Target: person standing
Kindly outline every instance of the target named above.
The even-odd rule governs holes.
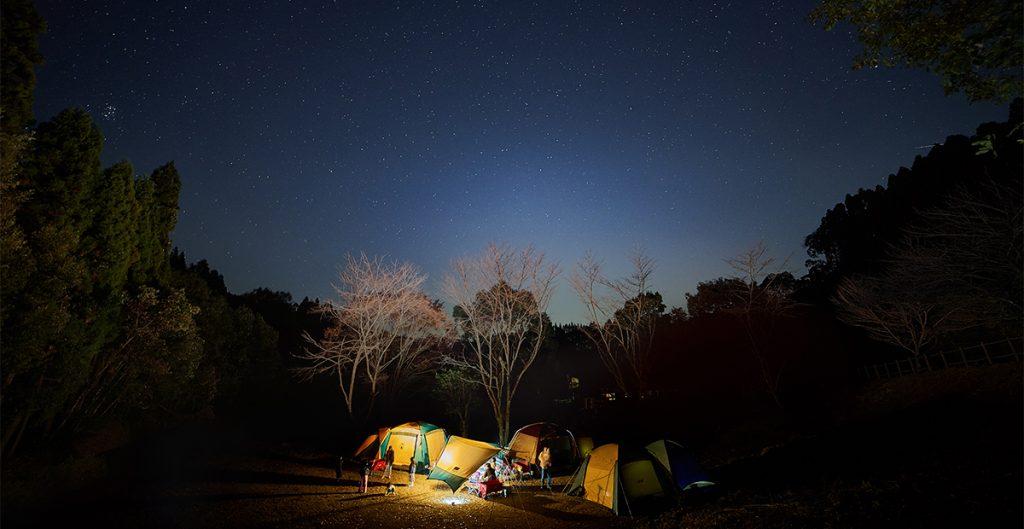
[[[409,481],[408,483],[408,487],[411,488],[413,487],[415,483],[416,469],[416,465],[415,456],[410,458],[408,474]]]
[[[369,478],[372,471],[373,466],[371,460],[367,458],[368,459],[364,459],[361,471],[361,476],[359,486],[359,493],[366,493],[368,489]]]
[[[538,457],[538,466],[540,467],[541,487],[548,490],[552,490],[551,455],[549,447],[544,447]]]
[[[382,475],[382,480],[386,475],[386,477],[390,483],[392,476],[392,471],[395,458],[395,453],[393,447],[389,446],[385,454],[385,467],[384,471]]]
[[[340,455],[337,459],[337,464],[335,469],[336,471],[336,483],[340,484],[342,479],[344,457]]]

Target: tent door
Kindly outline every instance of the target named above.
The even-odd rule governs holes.
[[[622,485],[625,493],[628,498],[637,498],[662,494],[664,491],[656,473],[653,461],[647,460],[641,460],[620,465]]]
[[[398,432],[392,431],[387,446],[393,449],[395,458],[395,463],[399,465],[407,465],[411,457],[416,454],[415,449],[418,435],[404,432]]]

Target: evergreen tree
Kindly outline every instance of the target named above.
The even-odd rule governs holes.
[[[5,134],[16,134],[25,130],[33,121],[32,107],[33,103],[33,92],[36,80],[35,67],[44,61],[38,47],[38,37],[45,29],[45,23],[30,0],[3,0],[0,6],[3,15],[0,19],[0,48],[2,55],[0,62],[0,77],[3,81],[0,85],[0,130]],[[8,156],[6,149],[3,155]]]
[[[154,170],[150,177],[153,187],[154,235],[158,240],[161,251],[161,261],[165,260],[171,249],[170,236],[177,223],[179,208],[178,204],[181,185],[180,176],[173,162],[170,162]]]
[[[94,267],[93,276],[96,282],[97,296],[103,301],[109,301],[110,296],[116,296],[125,286],[128,280],[130,270],[138,261],[138,235],[136,225],[138,221],[139,209],[135,195],[133,169],[130,163],[123,161],[105,170],[94,198],[97,215],[89,235],[88,244]]]
[[[154,235],[154,187],[151,179],[144,178],[136,181],[136,200],[139,210],[137,222],[135,226],[139,257],[132,274],[132,282],[138,284],[143,284],[156,281],[161,267],[161,254],[158,240]]]
[[[35,65],[42,63],[36,39],[45,26],[28,0],[0,0],[2,27],[0,37],[0,230],[0,319],[2,390],[2,448],[9,454],[28,431],[38,440],[61,432],[74,433],[112,417],[135,420],[194,413],[210,406],[216,398],[229,403],[244,393],[260,392],[271,379],[282,380],[277,331],[225,289],[224,278],[203,261],[186,268],[183,254],[171,251],[171,234],[177,222],[181,178],[172,162],[155,169],[148,177],[136,178],[131,164],[122,161],[104,170],[101,163],[103,138],[90,116],[80,109],[66,110],[31,131]],[[287,302],[287,311],[299,310]]]
[[[23,164],[23,174],[33,193],[17,212],[17,221],[25,234],[28,252],[34,257],[33,268],[29,270],[21,292],[5,291],[4,303],[11,307],[4,325],[5,445],[26,426],[29,418],[38,414],[39,419],[49,424],[64,404],[82,384],[89,371],[89,365],[108,333],[102,322],[97,322],[98,310],[91,297],[93,284],[85,235],[94,220],[96,205],[93,194],[100,179],[100,155],[102,137],[88,116],[80,110],[70,110],[41,125]]]

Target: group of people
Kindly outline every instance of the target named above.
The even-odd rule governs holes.
[[[368,491],[369,481],[374,471],[375,463],[379,461],[383,463],[381,478],[386,478],[391,485],[395,460],[395,453],[393,448],[389,446],[382,460],[364,459],[362,463],[358,492],[363,494]],[[541,488],[551,491],[553,481],[551,452],[549,447],[544,447],[537,456],[537,466],[540,471]],[[500,482],[492,463],[488,461],[483,476],[483,482],[496,481]],[[414,487],[417,464],[414,456],[410,458],[408,469],[408,487]],[[336,479],[340,483],[342,475],[342,470],[344,459],[339,456],[336,471]]]
[[[536,465],[539,469],[539,475],[542,489],[553,490],[552,455],[549,447],[544,447],[537,455]],[[493,463],[487,462],[482,479],[483,483],[493,480],[500,480]],[[521,465],[527,464],[519,459]]]
[[[364,458],[362,462],[358,492],[365,493],[368,491],[369,481],[373,474],[375,465],[379,461],[369,458]],[[383,463],[381,478],[386,478],[390,485],[393,475],[393,469],[395,461],[395,453],[392,447],[388,447],[383,460],[378,460]],[[408,487],[412,488],[415,484],[415,477],[417,464],[414,456],[410,458],[408,469]],[[336,479],[340,483],[342,476],[342,470],[344,459],[339,456],[336,472]]]

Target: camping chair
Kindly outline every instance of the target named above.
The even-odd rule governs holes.
[[[499,480],[501,481],[502,489],[506,490],[505,496],[514,491],[520,486],[522,485],[522,481],[517,477],[515,473],[510,472],[506,474],[499,474]]]
[[[496,467],[497,474],[503,483],[504,488],[509,489],[513,492],[519,487],[523,485],[525,475],[518,466],[516,460],[505,457],[501,461]]]
[[[516,480],[521,482],[523,480],[528,477],[532,478],[534,474],[532,465],[521,459],[512,460],[511,466]]]
[[[387,463],[384,459],[375,459],[373,462],[370,473],[370,478],[372,479],[375,473],[379,471],[383,478],[384,473]]]

